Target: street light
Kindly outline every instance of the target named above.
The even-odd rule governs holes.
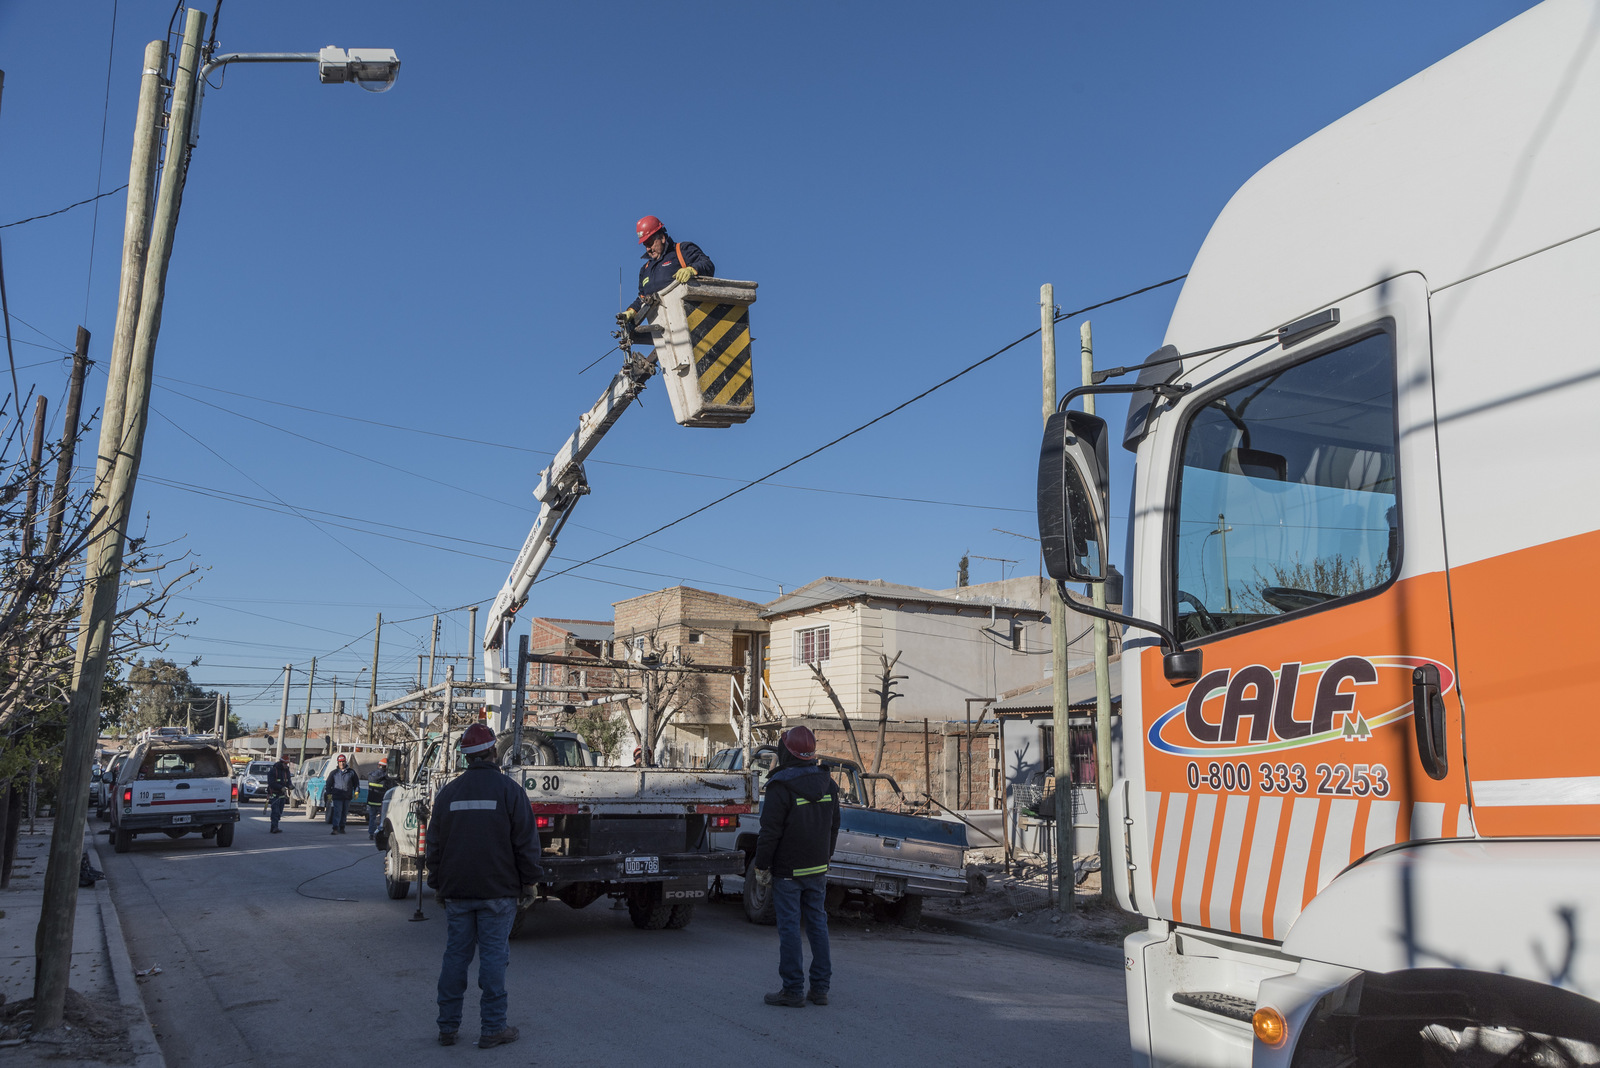
[[[199,123],[207,80],[212,72],[230,63],[317,63],[319,80],[323,84],[353,83],[372,92],[387,92],[396,82],[401,63],[394,49],[374,48],[354,48],[347,50],[330,45],[317,52],[247,53],[228,53],[208,59],[199,72],[193,118],[190,125],[189,144],[191,148],[197,143]]]

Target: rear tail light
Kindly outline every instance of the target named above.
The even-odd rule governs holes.
[[[132,803],[133,792],[131,786],[124,789],[122,798],[124,805],[131,805]]]
[[[545,830],[549,830],[554,827],[555,819],[553,816],[543,815],[536,815],[535,818],[536,829],[541,831]]]
[[[232,799],[236,801],[238,797],[238,793],[239,789],[237,784],[234,784],[231,791]]]
[[[714,831],[721,831],[734,829],[738,826],[739,818],[735,815],[711,815],[709,819],[709,828]]]

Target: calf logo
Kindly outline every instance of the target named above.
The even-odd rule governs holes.
[[[1211,670],[1192,685],[1184,701],[1159,716],[1149,729],[1147,742],[1158,751],[1181,756],[1237,756],[1291,749],[1332,740],[1367,741],[1377,729],[1412,716],[1411,673],[1415,668],[1431,663],[1439,669],[1443,694],[1454,688],[1454,674],[1446,664],[1423,657],[1388,655],[1384,656],[1347,656],[1313,665],[1287,661],[1275,670],[1260,664]]]

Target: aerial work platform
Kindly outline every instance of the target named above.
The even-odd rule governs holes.
[[[701,277],[686,283],[673,283],[655,295],[660,303],[641,333],[649,334],[663,375],[676,422],[688,427],[726,427],[747,421],[754,412],[749,307],[756,299],[757,282]]]

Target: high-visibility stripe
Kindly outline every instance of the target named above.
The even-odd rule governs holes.
[[[828,869],[828,865],[824,864],[819,866],[801,869],[795,869],[793,873],[794,877],[799,877],[808,876],[825,873]]]
[[[451,802],[450,811],[477,810],[496,810],[498,801],[492,800],[460,800]]]

